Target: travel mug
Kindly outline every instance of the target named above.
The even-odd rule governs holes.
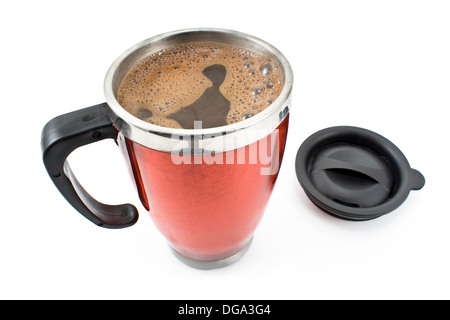
[[[175,255],[183,262],[195,268],[210,269],[228,265],[238,260],[249,247],[255,230],[262,216],[276,181],[285,146],[288,127],[293,75],[289,63],[281,52],[266,42],[255,37],[235,31],[218,29],[188,29],[155,36],[136,45],[125,52],[113,63],[106,75],[104,86],[106,102],[56,117],[47,123],[43,129],[41,144],[44,164],[52,181],[70,204],[86,218],[97,225],[107,228],[120,228],[132,226],[138,219],[137,209],[131,204],[109,205],[98,202],[83,189],[71,170],[67,160],[68,155],[78,147],[108,138],[115,140],[125,155],[135,181],[141,202],[160,231],[168,241]],[[285,81],[281,93],[268,107],[248,119],[220,127],[185,129],[163,127],[146,122],[126,111],[117,101],[117,94],[120,83],[135,64],[153,52],[185,43],[210,40],[249,49],[268,56],[278,62]]]

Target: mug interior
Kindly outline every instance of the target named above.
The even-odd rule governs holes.
[[[290,109],[286,104],[290,97],[292,88],[293,78],[292,70],[289,63],[282,53],[274,47],[261,39],[237,31],[218,29],[189,29],[167,33],[150,38],[137,44],[122,54],[111,66],[105,78],[104,87],[106,101],[110,109],[110,115],[115,125],[126,137],[143,144],[164,151],[174,151],[161,149],[172,149],[170,148],[161,148],[162,141],[150,141],[149,134],[158,135],[158,140],[162,137],[171,135],[184,136],[214,136],[228,134],[247,128],[264,125],[268,128],[269,124],[259,124],[263,122],[267,122],[267,118],[272,118],[269,133],[284,119]],[[284,85],[280,94],[272,104],[251,118],[221,127],[202,129],[189,129],[169,128],[155,125],[141,120],[125,110],[119,103],[116,98],[121,83],[132,67],[148,56],[164,49],[191,42],[202,42],[209,41],[222,43],[249,50],[258,54],[269,56],[277,62],[280,67],[284,80]]]

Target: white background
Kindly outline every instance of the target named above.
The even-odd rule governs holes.
[[[450,101],[450,4],[446,1],[265,1],[79,1],[74,2],[50,1],[3,1],[0,5],[1,169],[0,249],[0,299],[271,299],[450,299],[450,241],[448,112]],[[45,122],[58,115],[103,102],[103,80],[108,67],[117,56],[139,41],[164,32],[190,27],[213,27],[239,30],[264,39],[280,49],[292,64],[295,76],[290,128],[284,160],[276,187],[250,249],[242,260],[226,268],[209,271],[192,270],[176,259],[140,203],[120,152],[111,139],[76,150],[70,157],[72,168],[85,188],[98,200],[108,203],[133,202],[140,211],[140,220],[132,228],[117,230],[99,228],[82,217],[61,196],[48,177],[41,160],[40,135]],[[391,214],[369,222],[356,223],[339,220],[322,213],[307,199],[295,176],[294,159],[299,146],[311,133],[334,125],[355,125],[378,132],[392,141],[403,151],[413,167],[422,172],[426,178],[425,189],[411,193],[404,205]]]

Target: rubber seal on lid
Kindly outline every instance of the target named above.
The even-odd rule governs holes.
[[[405,201],[411,190],[419,190],[425,185],[425,179],[421,173],[411,168],[406,158],[400,150],[390,141],[378,134],[368,130],[356,127],[340,126],[322,130],[309,137],[301,146],[298,151],[295,164],[297,177],[307,196],[322,210],[332,215],[346,220],[361,221],[375,219],[396,209]]]

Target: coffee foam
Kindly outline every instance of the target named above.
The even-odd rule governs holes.
[[[225,80],[220,86],[220,92],[230,103],[230,110],[226,118],[226,123],[230,124],[247,119],[268,107],[279,95],[283,87],[283,77],[279,66],[276,61],[269,57],[244,49],[221,43],[209,42],[192,42],[165,49],[147,56],[131,68],[119,87],[117,98],[122,107],[135,116],[150,123],[161,126],[176,128],[181,128],[179,123],[168,116],[193,103],[200,98],[207,88],[212,87],[212,82],[201,72],[209,66],[219,64],[224,66],[226,70]]]

